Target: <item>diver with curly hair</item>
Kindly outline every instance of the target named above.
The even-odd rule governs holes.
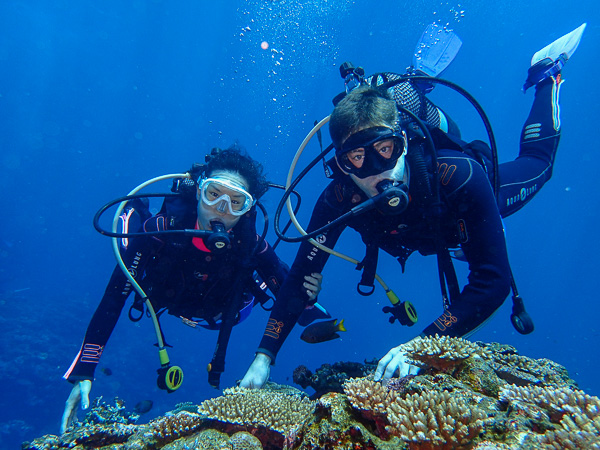
[[[257,285],[254,275],[255,271],[275,297],[287,274],[288,268],[277,256],[271,246],[256,234],[256,201],[265,194],[269,186],[261,165],[238,147],[233,147],[223,150],[213,151],[199,176],[194,182],[191,206],[173,215],[167,209],[145,219],[142,228],[145,233],[177,229],[213,230],[217,227],[234,236],[225,251],[212,251],[201,237],[162,234],[128,239],[128,246],[122,253],[123,262],[151,300],[158,316],[163,312],[179,317],[186,323],[221,331],[232,304],[240,294],[241,299],[234,308],[232,321],[234,325],[245,319],[257,301]],[[62,433],[74,422],[79,403],[84,410],[90,407],[89,395],[96,368],[128,298],[132,291],[132,285],[118,266],[111,277],[101,301],[90,321],[81,348],[63,377],[74,385],[66,403],[61,425]],[[304,294],[307,301],[314,302],[321,286],[321,274],[314,273],[306,276]],[[144,312],[140,302],[135,302],[128,313],[132,320],[140,320]],[[224,370],[224,355],[217,363],[213,357],[211,376]],[[248,275],[240,292],[234,292],[237,282],[244,274]],[[139,312],[139,317],[133,318],[136,308]],[[214,383],[218,386],[218,375]]]

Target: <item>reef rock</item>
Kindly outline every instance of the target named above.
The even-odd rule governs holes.
[[[313,402],[295,388],[270,383],[262,390],[226,389],[222,396],[207,400],[200,405],[182,404],[173,412],[143,425],[135,425],[119,403],[113,409],[96,401],[88,420],[61,436],[47,435],[23,445],[23,449],[192,449],[416,449],[432,450],[437,449],[600,449],[600,400],[581,391],[562,366],[546,359],[536,360],[519,355],[514,348],[497,344],[473,343],[459,338],[436,337],[413,340],[404,348],[412,361],[420,366],[420,374],[382,383],[373,381],[372,366],[355,363],[332,364],[313,373],[305,367],[296,370],[294,380],[310,386],[317,383],[321,391],[333,389]],[[326,374],[321,381],[313,377],[320,373]]]

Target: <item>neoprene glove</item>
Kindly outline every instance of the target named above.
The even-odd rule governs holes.
[[[83,410],[88,410],[90,403],[89,398],[92,382],[89,380],[83,380],[74,384],[73,388],[65,404],[65,409],[62,417],[60,430],[61,434],[65,433],[67,430],[73,423],[76,419],[77,415],[77,411],[80,403]]]

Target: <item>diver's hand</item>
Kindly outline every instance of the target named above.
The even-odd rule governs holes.
[[[241,387],[252,389],[257,389],[262,388],[268,379],[269,379],[271,358],[267,355],[263,353],[257,353],[254,360],[245,375],[240,384]]]
[[[60,430],[61,434],[65,433],[66,431],[72,424],[76,418],[78,407],[80,403],[83,410],[87,410],[89,407],[89,395],[92,383],[90,380],[83,380],[76,383],[75,384],[65,404],[65,409],[62,417]]]
[[[374,378],[375,381],[383,380],[387,380],[391,378],[398,369],[400,378],[410,374],[413,375],[417,374],[419,368],[408,363],[406,353],[402,344],[393,348],[379,361]]]
[[[311,301],[316,299],[321,290],[322,286],[322,282],[323,276],[319,273],[313,273],[304,277],[305,281],[303,284],[303,286],[307,291],[308,296]]]

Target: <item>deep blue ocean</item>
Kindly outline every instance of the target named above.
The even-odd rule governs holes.
[[[476,97],[492,121],[502,162],[517,156],[519,135],[534,95],[520,92],[532,53],[585,22],[589,23],[578,51],[562,72],[566,80],[561,91],[562,136],[552,179],[527,207],[505,221],[509,252],[516,281],[537,329],[532,335],[519,335],[509,322],[510,297],[485,328],[471,338],[514,345],[522,355],[560,362],[588,394],[600,395],[599,225],[598,75],[600,71],[600,18],[597,2],[521,1],[391,1],[386,4],[364,0],[204,1],[124,1],[7,0],[0,3],[0,186],[3,216],[0,227],[0,448],[18,448],[22,441],[57,431],[71,385],[61,378],[77,352],[92,314],[99,302],[115,263],[109,239],[94,231],[91,220],[99,207],[154,176],[185,171],[214,147],[227,147],[237,141],[265,165],[270,181],[284,183],[291,160],[313,123],[332,112],[331,99],[344,88],[337,67],[348,59],[368,72],[403,71],[411,64],[416,43],[427,25],[434,22],[455,31],[463,40],[462,49],[443,77],[460,85]],[[349,329],[340,339],[313,346],[300,340],[297,328],[286,342],[271,373],[273,381],[292,384],[292,370],[302,363],[312,370],[327,362],[381,358],[390,348],[408,340],[439,315],[442,307],[434,257],[411,256],[405,275],[392,257],[381,255],[378,272],[402,298],[411,300],[418,309],[420,323],[413,329],[390,324],[380,309],[388,303],[381,287],[368,299],[355,294],[359,274],[350,263],[332,258],[324,271],[324,288],[319,301]],[[155,381],[159,364],[151,321],[129,322],[124,312],[98,366],[112,370],[110,377],[98,369],[91,395],[109,402],[117,395],[131,408],[141,400],[152,399],[155,407],[141,419],[150,420],[184,401],[198,402],[220,393],[208,386],[206,369],[218,333],[186,327],[173,317],[162,318],[172,362],[184,367],[184,385],[173,395],[158,390]],[[243,377],[261,337],[269,314],[257,308],[248,320],[233,330],[222,387],[230,386]],[[486,139],[483,127],[468,102],[440,85],[431,97],[457,121],[466,139]],[[326,180],[318,165],[299,187],[304,202],[299,217],[304,225]],[[356,232],[347,229],[337,249],[362,260],[365,248]],[[284,243],[278,249],[281,258],[291,264],[298,246]],[[282,193],[270,191],[263,200],[272,217]],[[312,141],[299,165],[308,162],[320,149]],[[149,190],[167,192],[169,181]]]

